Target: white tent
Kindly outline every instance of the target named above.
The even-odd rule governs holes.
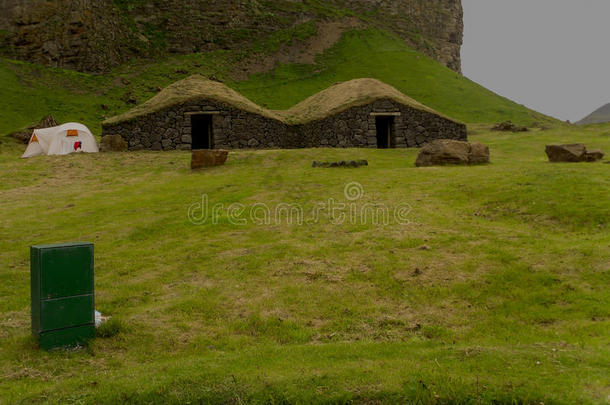
[[[39,155],[64,155],[75,152],[82,152],[97,153],[99,150],[95,138],[90,131],[85,125],[77,123],[68,123],[54,127],[34,130],[27,148],[21,158],[27,158]]]

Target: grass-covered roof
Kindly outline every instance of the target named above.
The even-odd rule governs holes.
[[[110,125],[132,120],[138,117],[157,112],[173,106],[193,101],[207,99],[228,104],[242,110],[285,122],[289,124],[301,124],[322,119],[336,114],[353,107],[365,105],[380,99],[389,99],[401,104],[442,116],[443,115],[405,95],[393,87],[378,80],[369,78],[356,79],[334,85],[325,90],[315,94],[288,110],[274,111],[263,108],[222,83],[209,80],[199,75],[194,75],[170,85],[146,102],[120,115],[108,119],[104,123]]]
[[[381,99],[389,99],[401,104],[439,115],[443,115],[407,96],[395,88],[378,80],[370,78],[361,78],[335,84],[328,88],[311,96],[288,110],[275,112],[288,122],[295,124],[304,123],[319,120],[339,113],[353,107],[365,105]]]
[[[200,75],[193,75],[176,82],[163,89],[156,95],[147,101],[120,115],[110,118],[103,123],[106,124],[116,124],[127,121],[130,121],[138,117],[157,112],[173,106],[183,104],[192,101],[204,99],[209,99],[228,104],[245,111],[276,119],[280,119],[276,114],[269,110],[263,108],[249,100],[234,90],[222,83],[210,80]]]

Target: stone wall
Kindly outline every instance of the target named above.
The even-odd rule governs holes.
[[[212,120],[214,140],[214,147],[218,149],[269,148],[276,148],[285,147],[283,136],[286,132],[286,126],[283,122],[241,110],[229,105],[212,100],[204,99],[178,106],[114,125],[103,124],[102,136],[113,134],[121,135],[128,143],[130,150],[150,149],[154,150],[191,149],[191,115],[199,113],[204,114],[209,112],[212,116]]]
[[[388,100],[380,100],[372,104],[352,108],[330,117],[303,125],[288,128],[289,133],[296,134],[295,138],[301,139],[299,147],[373,147],[377,147],[376,126],[376,117],[370,113],[391,113],[400,112],[400,116],[394,116],[394,141],[396,147],[419,147],[435,139],[444,139],[467,140],[466,126],[429,112],[419,110]]]
[[[118,134],[128,142],[130,150],[150,149],[155,150],[191,149],[191,114],[196,113],[211,113],[213,122],[214,147],[218,149],[264,149],[320,147],[376,147],[376,117],[370,113],[400,112],[399,116],[394,117],[395,147],[417,147],[435,139],[444,139],[467,140],[466,125],[457,123],[432,113],[415,109],[389,100],[380,100],[372,104],[352,108],[322,120],[299,125],[288,125],[281,121],[240,110],[229,105],[209,100],[200,100],[164,110],[126,122],[112,125],[104,124],[102,136]]]

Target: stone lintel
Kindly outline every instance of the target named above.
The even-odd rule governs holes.
[[[372,112],[371,111],[370,116],[400,116],[403,114],[400,112]]]
[[[196,115],[217,115],[222,113],[219,111],[192,111],[190,112],[185,112],[186,117],[187,116]]]

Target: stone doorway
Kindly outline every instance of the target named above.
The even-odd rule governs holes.
[[[191,148],[192,150],[203,149],[214,149],[213,122],[213,114],[198,114],[196,115],[191,115],[191,135],[192,139]]]
[[[375,116],[376,124],[377,146],[380,150],[381,149],[395,148],[394,116]]]

